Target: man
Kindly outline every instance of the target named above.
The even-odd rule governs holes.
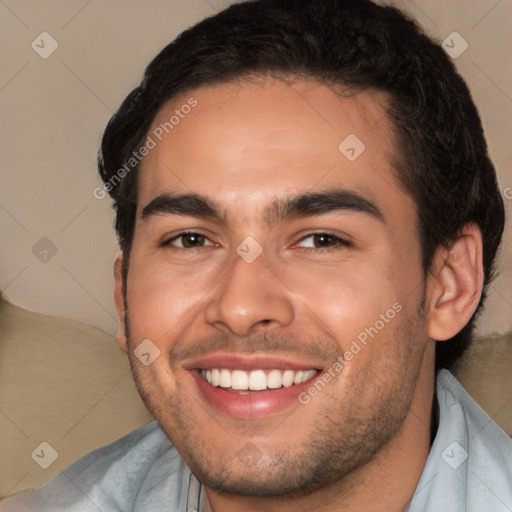
[[[512,508],[512,441],[484,414],[449,372],[470,341],[474,318],[482,304],[504,225],[503,206],[477,112],[467,89],[445,53],[397,10],[362,0],[262,0],[235,5],[186,31],[151,62],[140,86],[129,95],[105,130],[98,170],[115,202],[117,232],[123,254],[115,262],[115,300],[122,327],[118,341],[127,353],[139,392],[156,421],[107,447],[86,456],[39,489],[20,494],[1,504],[5,511],[309,511],[504,511]]]

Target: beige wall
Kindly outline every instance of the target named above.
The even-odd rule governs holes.
[[[8,300],[29,310],[80,320],[115,334],[117,327],[112,298],[111,264],[117,250],[108,199],[98,200],[93,195],[93,189],[101,184],[95,170],[95,156],[104,126],[124,97],[137,83],[145,66],[154,55],[183,29],[231,2],[218,0],[154,0],[150,2],[134,1],[6,0],[0,3],[0,36],[3,49],[0,65],[0,110],[2,145],[0,199],[0,289]],[[512,3],[508,0],[418,0],[414,1],[395,0],[395,4],[406,8],[433,35],[442,40],[455,30],[468,42],[468,48],[455,62],[467,80],[480,109],[504,196],[508,215],[512,218],[512,147],[511,141],[512,108],[511,39]],[[500,264],[502,273],[492,286],[486,312],[480,324],[481,332],[512,330],[512,229],[509,221]],[[46,31],[59,43],[56,51],[44,60],[31,46],[32,40],[38,53],[49,52],[52,43],[48,36],[36,37]]]

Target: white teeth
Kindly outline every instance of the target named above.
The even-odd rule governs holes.
[[[267,388],[267,378],[265,372],[262,370],[254,370],[249,375],[249,390],[263,390]]]
[[[234,370],[231,375],[231,385],[232,389],[239,390],[245,390],[249,389],[249,379],[247,373],[243,371],[238,370]]]
[[[305,371],[302,377],[301,383],[302,382],[304,382],[310,379],[316,375],[318,371],[314,370],[307,370],[309,371]]]
[[[235,370],[221,369],[213,368],[215,369],[202,370],[201,374],[204,379],[213,386],[232,389],[242,391],[248,390],[255,391],[259,391],[267,389],[277,389],[282,387],[286,388],[306,381],[315,376],[319,372],[316,370],[300,371],[272,369],[267,374],[265,370],[255,370],[248,372],[241,370]]]
[[[286,370],[283,374],[283,386],[286,387],[290,387],[293,385],[294,381],[295,372],[292,370]]]
[[[219,383],[220,387],[227,388],[231,387],[231,373],[230,371],[226,369],[222,369],[220,372],[220,381]]]
[[[267,387],[271,389],[276,389],[281,387],[283,383],[282,378],[282,374],[280,370],[274,369],[269,372],[267,376]]]

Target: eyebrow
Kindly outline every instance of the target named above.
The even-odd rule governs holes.
[[[385,224],[385,219],[380,209],[373,203],[359,194],[353,191],[342,189],[332,189],[330,190],[303,194],[289,199],[283,199],[275,201],[264,213],[264,219],[267,224],[272,225],[282,221],[303,217],[310,216],[324,215],[341,211],[345,211],[365,214]]]
[[[141,215],[141,219],[145,221],[152,217],[163,214],[170,214],[203,218],[214,220],[227,224],[227,213],[217,206],[215,202],[203,196],[196,194],[190,194],[176,195],[168,193],[164,193],[159,195],[143,208]]]
[[[269,225],[274,225],[280,222],[302,217],[324,215],[341,211],[360,213],[367,215],[385,224],[385,219],[380,209],[372,202],[353,191],[342,189],[331,190],[308,193],[290,198],[277,199],[263,211],[263,221]],[[215,201],[199,194],[185,194],[177,195],[169,193],[159,195],[143,208],[141,215],[141,220],[146,221],[155,216],[166,214],[197,217],[216,221],[227,225],[229,216],[227,211],[219,206]]]

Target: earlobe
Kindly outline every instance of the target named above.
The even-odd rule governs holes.
[[[122,273],[123,260],[122,255],[119,254],[115,259],[114,264],[114,277],[115,281],[114,294],[114,300],[118,318],[119,325],[118,326],[118,333],[117,337],[120,346],[123,351],[127,352],[128,348],[125,325],[125,310],[124,289],[124,285]]]
[[[446,340],[452,338],[469,322],[479,303],[483,287],[482,239],[480,229],[474,224],[468,224],[463,227],[458,237],[450,246],[439,250],[429,278],[430,302],[429,335],[431,339],[438,341]]]

